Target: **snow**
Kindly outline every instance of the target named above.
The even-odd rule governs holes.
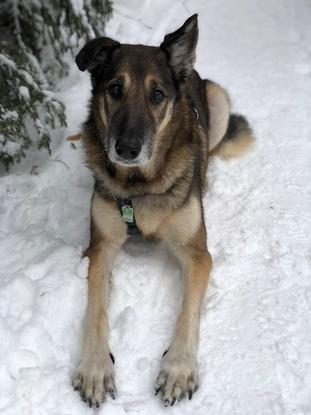
[[[29,100],[30,96],[30,94],[28,88],[24,86],[20,86],[19,89],[20,96],[23,97],[26,101]]]
[[[20,149],[20,145],[18,142],[8,141],[6,143],[2,145],[1,152],[4,154],[10,155],[14,156],[19,149]],[[0,141],[2,141],[1,139],[0,137]]]
[[[202,312],[199,358],[201,387],[191,402],[186,401],[173,408],[165,408],[152,393],[162,354],[169,344],[182,295],[182,282],[177,264],[162,245],[128,243],[117,259],[113,271],[113,287],[109,314],[111,331],[110,344],[116,360],[117,401],[108,400],[99,411],[89,409],[72,389],[70,380],[79,358],[87,289],[87,259],[80,259],[89,239],[89,209],[93,180],[84,165],[80,142],[75,143],[76,149],[65,140],[49,160],[36,166],[37,176],[17,171],[0,179],[0,413],[7,415],[32,414],[38,415],[107,414],[111,415],[218,414],[311,415],[311,308],[310,255],[311,214],[310,209],[311,86],[310,1],[294,2],[278,0],[273,2],[214,0],[132,1],[130,9],[126,0],[116,0],[113,19],[108,24],[107,33],[121,41],[158,44],[166,33],[177,28],[192,13],[199,12],[200,36],[197,54],[197,66],[202,76],[216,80],[227,88],[231,96],[234,110],[247,115],[257,136],[256,150],[239,160],[229,162],[213,159],[209,167],[209,189],[204,202],[210,250],[214,259],[212,276]],[[74,68],[59,96],[66,102],[69,125],[63,136],[76,133],[86,114],[90,86],[88,75]]]
[[[8,111],[4,112],[4,108],[1,106],[0,108],[1,112],[1,116],[2,120],[8,120],[6,119],[17,120],[18,118],[18,113],[15,111]]]
[[[0,54],[0,65],[5,65],[13,69],[17,68],[16,67],[16,65],[14,61],[10,59],[6,56],[1,53]]]

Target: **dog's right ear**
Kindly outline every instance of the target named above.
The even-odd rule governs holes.
[[[75,61],[78,67],[82,71],[86,70],[91,71],[96,68],[99,64],[103,64],[106,60],[112,51],[120,47],[120,43],[109,38],[101,37],[102,38],[97,38],[90,41],[83,47],[76,57]]]

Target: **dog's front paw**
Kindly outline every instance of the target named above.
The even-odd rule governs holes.
[[[161,369],[156,381],[155,391],[156,395],[161,391],[162,395],[162,399],[166,407],[167,406],[172,406],[177,402],[187,396],[191,400],[193,395],[198,388],[198,374],[196,361],[186,357],[180,356],[174,352],[168,351],[163,357]]]
[[[99,408],[100,404],[104,402],[107,394],[109,394],[114,400],[116,391],[114,377],[114,372],[113,365],[114,359],[112,354],[100,358],[92,357],[85,361],[82,361],[74,374],[72,383],[75,391],[76,389],[80,393],[82,400],[88,403],[90,407],[94,407]]]

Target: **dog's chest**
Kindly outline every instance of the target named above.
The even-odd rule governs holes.
[[[201,222],[201,211],[200,204],[197,198],[192,196],[186,204],[179,208],[173,208],[170,204],[161,205],[152,203],[154,198],[150,198],[147,203],[142,201],[133,204],[136,222],[138,227],[146,238],[157,238],[171,241],[173,243],[183,244],[195,235]]]
[[[138,200],[133,202],[133,205],[136,222],[137,225],[145,237],[160,237],[159,233],[161,229],[167,219],[171,214],[171,210],[160,205],[152,200],[154,198],[144,198],[144,200]]]

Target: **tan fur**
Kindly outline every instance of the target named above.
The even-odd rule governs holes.
[[[249,151],[255,145],[255,140],[251,130],[249,130],[239,134],[234,140],[226,140],[218,146],[211,152],[210,156],[217,156],[226,160],[233,158],[237,158],[243,155]]]
[[[212,261],[209,253],[203,250],[199,252],[194,251],[190,246],[187,246],[179,252],[180,259],[185,269],[185,295],[181,312],[177,322],[175,338],[175,342],[186,342],[188,346],[188,352],[191,353],[196,350],[198,339],[200,308],[204,297],[212,265]]]
[[[144,79],[144,84],[146,89],[148,89],[151,83],[155,82],[162,87],[163,83],[161,79],[161,78],[156,75],[151,73],[147,73],[147,74]]]
[[[121,73],[121,77],[123,77],[124,81],[124,87],[126,94],[130,88],[132,81],[131,79],[130,72],[128,71]]]
[[[106,394],[115,390],[114,377],[114,371],[110,354],[108,340],[108,321],[107,312],[109,300],[109,293],[110,289],[109,282],[112,264],[122,245],[127,238],[126,231],[126,225],[121,221],[113,204],[105,201],[95,192],[92,201],[92,220],[91,243],[86,253],[90,261],[88,280],[88,306],[86,315],[81,360],[74,376],[73,383],[74,388],[79,390],[83,389],[85,396],[91,396],[91,404],[94,405],[104,400]]]
[[[159,133],[164,130],[170,120],[172,116],[173,104],[172,100],[171,102],[168,103],[165,112],[165,114],[158,127],[158,131]]]
[[[162,360],[161,369],[156,382],[157,387],[163,388],[163,400],[169,399],[172,394],[178,398],[183,395],[184,391],[188,389],[191,393],[195,392],[198,386],[198,372],[196,356],[197,352],[199,337],[199,332],[200,310],[208,282],[212,264],[211,258],[206,248],[206,238],[205,229],[202,224],[200,228],[196,233],[188,242],[185,246],[180,246],[176,251],[176,245],[173,246],[173,250],[177,255],[184,269],[185,275],[185,293],[181,311],[176,324],[175,333],[173,339],[169,348]],[[165,377],[169,374],[169,378]]]
[[[127,238],[127,228],[126,224],[122,220],[119,211],[115,202],[111,201],[105,200],[99,196],[97,192],[95,192],[93,197],[92,204],[92,217],[93,223],[97,232],[100,236],[100,239],[103,239],[120,244],[124,243]]]
[[[191,197],[185,206],[177,210],[171,207],[164,209],[161,206],[157,208],[152,203],[145,202],[140,204],[139,201],[134,205],[134,208],[137,224],[146,238],[152,237],[167,240],[170,245],[183,246],[193,235],[197,230],[201,222],[201,212],[199,202],[196,197]]]
[[[107,127],[107,122],[108,124],[106,109],[105,97],[102,96],[98,98],[99,104],[99,111],[101,118],[102,121],[105,127]]]
[[[161,237],[165,240],[169,242],[171,249],[178,249],[182,246],[185,246],[188,242],[197,232],[202,220],[200,204],[197,198],[193,196],[189,200],[186,205],[178,210],[174,210],[170,216],[166,220],[162,225],[159,230]]]
[[[209,151],[212,151],[220,142],[223,138],[225,134],[227,129],[230,112],[230,102],[229,97],[226,91],[221,87],[217,84],[213,82],[208,82],[206,85],[206,92],[208,101],[209,109],[210,122],[209,137]]]
[[[114,377],[114,371],[109,349],[108,338],[108,322],[107,311],[109,299],[109,280],[112,263],[120,248],[122,241],[119,243],[102,240],[90,247],[87,252],[90,262],[88,281],[88,306],[86,316],[81,358],[80,363],[75,373],[73,380],[73,385],[75,389],[84,390],[84,396],[88,396],[92,406],[105,399],[105,395],[111,391],[115,390]]]

